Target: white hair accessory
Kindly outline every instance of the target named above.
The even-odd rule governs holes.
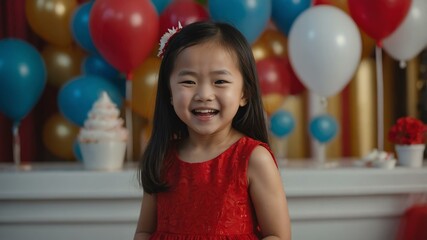
[[[178,32],[182,29],[182,26],[180,22],[178,22],[178,27],[173,27],[166,32],[164,34],[160,39],[160,41],[159,45],[160,45],[158,54],[157,55],[158,57],[162,57],[164,53],[164,51],[167,46],[169,39]]]

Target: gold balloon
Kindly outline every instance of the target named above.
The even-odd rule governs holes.
[[[348,15],[349,13],[349,9],[347,1],[349,0],[328,0],[329,3],[339,8],[343,11],[347,13]]]
[[[160,59],[156,57],[149,57],[134,71],[132,83],[132,101],[131,106],[134,111],[141,116],[147,120],[151,121],[153,117],[156,97],[158,77],[158,74],[160,66]]]
[[[258,40],[252,45],[252,51],[254,55],[256,61],[258,61],[270,57],[287,57],[287,39],[282,33],[277,30],[273,29],[266,29],[262,34]]]
[[[268,116],[269,116],[276,111],[281,107],[285,99],[285,98],[283,95],[275,93],[270,93],[272,94],[269,94],[262,96],[262,98],[264,109],[266,112]]]
[[[78,4],[76,0],[26,0],[25,5],[26,16],[30,26],[31,26],[32,30],[49,43],[62,46],[69,46],[72,42],[72,35],[70,29],[70,23],[73,11],[74,11]]]
[[[78,133],[79,129],[76,125],[74,125],[67,120],[60,114],[56,113],[50,117],[44,125],[43,130],[43,142],[45,147],[54,155],[60,158],[65,159],[71,160],[75,158],[73,151],[73,145]]]
[[[150,139],[152,132],[153,125],[152,122],[147,122],[145,126],[144,127],[144,136],[147,140]]]
[[[45,62],[47,71],[47,82],[53,85],[53,86],[60,87],[66,82],[72,78],[77,76],[81,74],[81,65],[85,55],[81,50],[75,47],[68,46],[64,47],[51,45],[47,45],[42,51],[42,56]]]

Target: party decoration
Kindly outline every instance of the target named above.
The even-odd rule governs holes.
[[[348,2],[350,14],[360,28],[376,41],[375,56],[376,60],[377,104],[377,147],[381,152],[384,147],[384,128],[383,124],[384,112],[384,103],[382,61],[382,51],[383,39],[387,37],[398,28],[408,13],[412,0],[401,0],[397,1],[393,0],[380,0],[376,1],[362,0],[349,0]]]
[[[144,60],[150,53],[152,49],[157,43],[159,22],[157,13],[151,1],[147,0],[127,0],[125,4],[122,0],[104,0],[100,1],[95,1],[91,10],[89,23],[90,33],[95,46],[104,59],[121,72],[128,74]]]
[[[80,47],[92,54],[99,54],[93,42],[90,34],[89,23],[90,12],[92,8],[94,2],[86,2],[77,7],[74,12],[71,18],[71,32],[73,38]]]
[[[375,48],[375,41],[370,37],[361,29],[359,28],[362,40],[362,58],[366,58],[371,56],[373,52],[374,46]],[[314,0],[312,5],[319,5],[324,4],[331,5],[337,7],[343,11],[347,14],[350,15],[348,5],[348,1],[346,0]]]
[[[206,5],[208,1],[209,0],[194,0],[197,2],[203,5]]]
[[[30,44],[22,40],[9,38],[0,41],[0,111],[10,119],[16,123],[21,121],[32,109],[36,104],[41,96],[46,84],[46,68],[43,59],[37,50]]]
[[[296,18],[303,12],[309,8],[311,4],[311,0],[297,0],[299,1],[291,0],[272,0],[272,19],[280,31],[284,34],[288,36],[291,28]]]
[[[286,70],[286,63],[285,59],[276,57],[264,59],[256,62],[256,66],[258,74],[261,91],[262,95],[270,94],[271,93],[275,93],[280,94],[284,96],[287,96],[289,92],[290,82],[289,74]]]
[[[75,158],[80,162],[84,161],[83,160],[83,159],[80,147],[78,142],[76,138],[73,144],[73,153]]]
[[[159,21],[159,36],[161,36],[169,30],[167,29],[177,28],[180,22],[184,26],[197,21],[209,20],[209,14],[206,9],[206,8],[199,4],[193,1],[174,1],[167,6],[160,16]]]
[[[258,61],[266,58],[273,57],[287,57],[287,38],[280,32],[274,29],[266,29],[262,34],[258,40],[251,46],[254,55],[255,61]]]
[[[289,88],[289,94],[292,95],[298,95],[305,91],[306,89],[304,85],[303,85],[293,69],[293,68],[288,58],[286,58],[285,61],[285,68],[288,73],[289,79],[290,79]]]
[[[47,74],[47,79],[48,83],[56,87],[60,87],[66,82],[72,78],[80,75],[81,71],[81,66],[83,59],[85,55],[79,48],[71,46],[66,46],[64,47],[47,44],[42,51],[42,56],[46,64]]]
[[[132,102],[131,106],[134,111],[139,115],[146,119],[151,121],[153,117],[155,104],[157,87],[158,79],[158,74],[160,67],[160,59],[156,57],[147,58],[145,62],[134,71],[133,89],[132,96]]]
[[[332,117],[329,115],[325,114],[323,115],[319,115],[315,117],[310,121],[309,125],[309,129],[310,133],[315,139],[321,143],[326,143],[333,139],[336,135],[338,131],[338,126],[336,120]]]
[[[88,56],[83,60],[82,65],[82,70],[83,74],[90,75],[95,75],[100,76],[107,79],[114,79],[119,77],[120,73],[100,56],[98,55],[90,55],[92,56]]]
[[[285,99],[285,97],[283,94],[275,93],[271,93],[263,95],[262,96],[262,100],[264,109],[268,116],[269,116],[275,112],[282,106]]]
[[[71,21],[71,17],[78,4],[76,0],[25,0],[25,11],[28,22],[33,31],[49,43],[61,46],[69,46],[72,42],[72,35],[69,27]]]
[[[311,8],[303,12],[296,20],[290,32],[288,41],[289,45],[289,58],[292,66],[296,74],[301,81],[308,89],[321,96],[326,97],[334,95],[343,89],[350,80],[356,70],[360,60],[361,52],[361,40],[359,32],[355,24],[351,18],[342,11],[335,7],[322,5]]]
[[[348,5],[350,14],[359,27],[377,42],[377,45],[381,46],[382,40],[396,30],[403,20],[409,11],[411,0],[378,0],[374,1],[370,0],[348,0]]]
[[[103,91],[106,91],[115,104],[119,107],[122,105],[122,96],[115,86],[107,80],[98,76],[90,75],[84,75],[75,78],[66,83],[60,90],[58,96],[58,103],[59,109],[66,119],[79,126],[83,126],[84,121],[87,117],[87,115],[93,104],[98,98]]]
[[[291,113],[287,111],[283,110],[279,110],[272,115],[270,119],[270,129],[273,135],[280,138],[285,137],[290,134],[293,130],[295,126],[295,121]]]
[[[115,78],[107,79],[114,84],[124,98],[126,97],[126,89],[127,81],[125,76],[123,75],[118,76],[120,77]]]
[[[66,159],[70,160],[74,159],[73,144],[80,128],[66,120],[61,114],[57,113],[49,117],[43,127],[42,137],[44,145],[53,155],[62,159]]]
[[[264,30],[271,16],[272,6],[271,0],[253,0],[249,1],[245,0],[217,0],[213,1],[208,1],[208,7],[212,20],[226,22],[233,25],[242,32],[242,33],[250,43],[254,43]]]
[[[406,17],[403,21],[393,33],[383,40],[383,44],[384,48],[388,54],[397,60],[401,61],[401,65],[404,66],[404,61],[407,61],[413,58],[421,52],[427,45],[427,33],[426,29],[427,23],[427,1],[423,0],[413,0],[409,11]]]
[[[314,6],[324,4],[332,5],[339,8],[344,11],[344,12],[349,13],[348,5],[347,0],[313,0],[313,4]]]
[[[164,10],[172,1],[173,0],[151,0],[151,1],[154,5],[156,9],[158,14],[160,15]]]

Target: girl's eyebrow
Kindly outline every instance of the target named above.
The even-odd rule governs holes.
[[[222,70],[216,70],[211,72],[212,75],[232,75],[230,72],[224,69]]]
[[[189,75],[194,76],[198,75],[193,71],[189,70],[183,70],[179,72],[178,75],[179,76],[184,76]]]
[[[233,75],[227,70],[223,69],[222,70],[218,70],[212,71],[209,73],[212,75],[231,75],[229,76]],[[197,73],[193,71],[189,70],[183,70],[178,73],[178,76],[184,76],[188,75],[193,76],[197,76]]]

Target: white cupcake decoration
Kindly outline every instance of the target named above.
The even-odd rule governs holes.
[[[120,112],[116,105],[113,103],[107,93],[105,92],[106,91],[102,92],[100,97],[93,105],[84,124],[84,128],[81,128],[77,139],[81,142],[87,142],[114,141],[127,141],[128,135],[127,129],[123,127],[124,120],[119,117]]]

